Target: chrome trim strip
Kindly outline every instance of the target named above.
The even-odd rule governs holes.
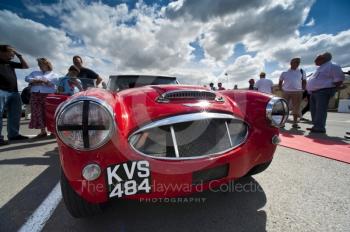
[[[180,156],[179,154],[177,142],[174,129],[172,125],[170,128],[171,132],[171,134],[173,142],[175,152],[176,158],[179,158]]]
[[[104,101],[96,97],[88,96],[80,96],[76,97],[72,96],[74,97],[63,102],[64,104],[63,103],[62,107],[65,107],[76,102],[77,101],[82,101],[86,100],[93,101],[107,108],[110,113],[114,116],[113,110],[111,106]]]
[[[63,142],[58,133],[58,122],[59,118],[66,110],[69,106],[82,101],[90,101],[96,103],[100,105],[106,110],[110,117],[110,120],[112,124],[110,128],[111,128],[107,137],[104,142],[99,145],[99,146],[92,148],[84,149],[86,148],[78,148],[74,146],[69,145],[65,143],[68,146],[74,149],[81,151],[88,151],[95,150],[101,147],[107,143],[113,136],[115,132],[116,128],[116,124],[112,107],[104,101],[98,98],[89,96],[80,96],[78,97],[77,97],[61,103],[59,106],[59,110],[55,112],[55,127],[58,139],[59,137],[62,142]]]
[[[248,132],[247,135],[243,141],[243,142],[237,145],[226,150],[220,152],[207,155],[198,156],[188,157],[178,157],[180,158],[172,157],[158,157],[146,154],[143,153],[134,148],[132,145],[130,145],[133,150],[137,153],[143,156],[148,157],[153,159],[162,160],[195,160],[205,158],[213,158],[228,152],[231,151],[245,143],[247,139],[248,135]]]
[[[233,145],[232,140],[230,136],[229,128],[226,120],[225,123],[226,127],[229,140],[231,148]]]
[[[64,105],[67,100],[65,101],[60,103],[56,109],[54,114],[54,118],[56,119],[58,114],[62,108],[63,104]]]
[[[241,119],[229,114],[218,113],[204,112],[196,113],[181,115],[163,119],[159,121],[151,123],[139,129],[133,133],[129,136],[128,141],[130,146],[135,152],[139,154],[153,159],[162,160],[195,160],[205,158],[213,158],[220,155],[231,151],[245,143],[247,141],[249,134],[249,129],[250,127],[248,123]],[[171,125],[173,120],[178,123],[191,121],[195,121],[207,119],[232,119],[243,122],[247,127],[247,131],[245,136],[241,143],[237,144],[237,145],[225,150],[220,152],[207,155],[188,157],[158,157],[146,154],[141,152],[131,145],[130,142],[131,137],[136,134],[145,130],[153,128],[159,126]],[[184,121],[178,121],[183,117]],[[169,124],[165,124],[166,121]],[[160,122],[162,123],[157,123]]]
[[[230,114],[217,113],[205,112],[201,112],[199,113],[194,113],[175,116],[159,120],[151,123],[142,127],[133,133],[132,134],[129,138],[135,134],[139,133],[139,132],[147,130],[152,128],[180,123],[186,122],[203,120],[208,119],[234,119],[241,120]]]

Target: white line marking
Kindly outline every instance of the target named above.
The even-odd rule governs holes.
[[[60,183],[57,183],[53,190],[50,193],[41,204],[29,218],[26,222],[19,230],[19,232],[37,232],[41,231],[61,200],[62,198],[61,192],[60,189]]]

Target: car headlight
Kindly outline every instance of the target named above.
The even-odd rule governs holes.
[[[271,125],[276,127],[280,127],[284,126],[285,123],[288,118],[289,114],[289,110],[287,102],[283,99],[278,97],[273,97],[268,103],[266,109],[266,116],[269,121],[270,121]]]
[[[108,142],[114,132],[115,126],[114,124],[113,111],[109,105],[105,104],[102,100],[91,97],[79,97],[64,104],[57,113],[56,122],[56,129],[59,139],[68,146],[78,150],[93,150],[102,146]]]

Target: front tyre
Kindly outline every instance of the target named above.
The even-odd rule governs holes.
[[[73,190],[63,172],[62,170],[61,173],[61,178],[60,180],[62,196],[67,209],[72,216],[76,218],[88,217],[91,216],[102,213],[102,205],[100,204],[96,204],[90,203],[85,200],[81,197]]]

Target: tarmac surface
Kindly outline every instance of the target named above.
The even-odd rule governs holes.
[[[208,191],[183,198],[181,202],[172,203],[168,202],[144,202],[125,200],[113,201],[104,214],[86,219],[76,219],[70,216],[61,200],[49,219],[43,225],[43,231],[176,231],[350,231],[350,165],[345,163],[282,147],[278,147],[273,161],[270,167],[264,172],[249,178],[245,178],[235,182],[235,186],[246,187],[244,192],[241,188],[222,189],[222,191]],[[33,213],[42,203],[59,181],[59,160],[55,139],[31,140],[15,143],[0,147],[0,231],[16,231],[24,225]],[[346,131],[350,131],[350,114],[329,113],[327,124],[327,135],[315,135],[322,138],[350,142],[343,139]],[[301,123],[302,128],[298,130],[289,129],[291,124],[287,124],[285,130],[297,134],[309,134],[304,128],[311,126],[307,123]],[[22,134],[36,135],[38,130],[28,130],[28,121],[22,121],[21,130]]]

